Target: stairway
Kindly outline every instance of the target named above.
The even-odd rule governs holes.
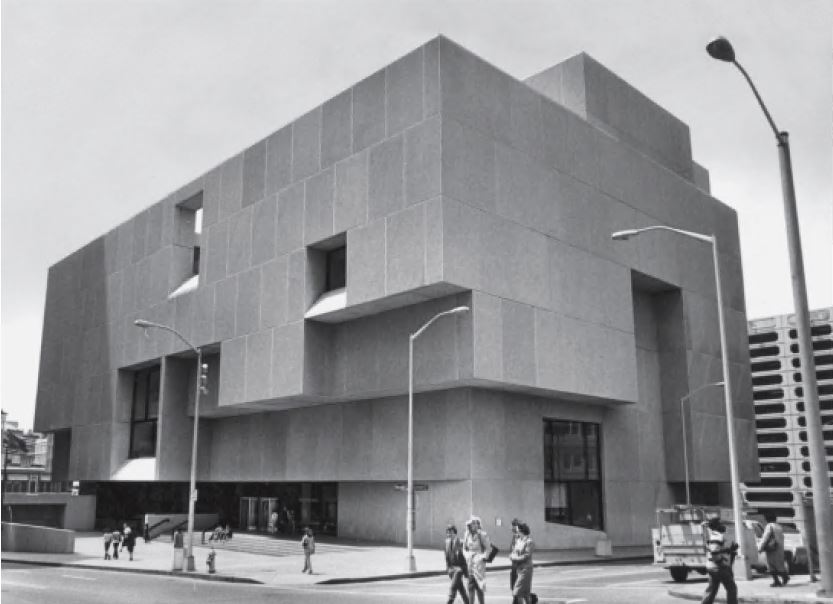
[[[223,550],[279,557],[295,555],[299,556],[303,555],[300,535],[296,540],[283,536],[275,536],[260,534],[234,532],[232,539],[222,542],[215,541],[209,542],[210,531],[206,531],[204,544],[202,540],[202,532],[194,531],[194,548],[207,548],[212,546],[218,551]],[[316,539],[316,553],[329,553],[354,551],[367,548],[351,545],[342,545],[331,543],[322,543]],[[187,534],[185,543],[187,546]]]

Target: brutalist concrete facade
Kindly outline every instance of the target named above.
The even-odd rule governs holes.
[[[109,481],[127,463],[133,371],[160,363],[161,393],[153,480],[188,480],[195,364],[182,343],[160,330],[145,338],[132,322],[139,317],[173,326],[207,352],[211,378],[200,425],[199,481],[338,482],[338,534],[404,542],[405,497],[391,486],[406,479],[407,336],[437,312],[466,303],[472,312],[443,319],[417,340],[415,362],[415,480],[428,488],[417,495],[416,544],[439,543],[447,520],[461,525],[471,511],[483,517],[487,530],[500,534],[514,515],[529,522],[539,547],[588,546],[601,536],[598,531],[544,521],[543,419],[591,422],[600,424],[604,528],[616,544],[646,543],[656,507],[672,504],[683,480],[679,399],[691,389],[722,378],[711,250],[702,243],[658,231],[627,242],[610,241],[615,230],[661,224],[718,235],[743,480],[758,478],[736,213],[708,193],[708,174],[692,160],[688,127],[583,53],[522,83],[441,36],[380,70],[175,192],[50,268],[35,428],[59,433],[71,479]],[[727,503],[729,474],[722,395],[706,392],[686,410],[692,479],[713,485]],[[308,317],[324,289],[325,251],[346,243],[345,302]],[[191,209],[203,206],[199,284],[195,291],[168,298],[188,273],[195,242]]]

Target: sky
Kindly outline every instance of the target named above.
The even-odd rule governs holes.
[[[0,0],[1,117],[2,125],[0,192],[2,367],[0,383],[3,408],[25,428],[32,427],[48,267],[216,165],[440,33],[517,78],[524,79],[583,50],[689,125],[695,160],[710,171],[712,194],[738,211],[748,319],[793,312],[793,306],[776,140],[744,79],[732,65],[710,59],[703,48],[716,34],[728,37],[759,90],[779,128],[790,136],[810,309],[833,305],[833,176],[831,54],[833,4],[825,0],[476,0]]]

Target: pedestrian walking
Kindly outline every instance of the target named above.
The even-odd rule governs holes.
[[[127,523],[124,523],[124,527],[122,545],[122,551],[126,548],[129,554],[129,560],[132,561],[133,559],[133,553],[135,545],[135,534]]]
[[[732,564],[737,547],[737,543],[725,544],[725,527],[720,522],[719,515],[713,514],[702,524],[704,539],[704,545],[707,555],[706,569],[708,574],[709,582],[700,604],[713,604],[721,583],[725,587],[727,604],[737,604],[737,587],[733,577]]]
[[[121,541],[121,534],[119,530],[115,529],[112,533],[112,557],[114,560],[118,559],[119,548]]]
[[[270,515],[268,526],[269,533],[274,535],[277,531],[278,521],[278,515],[276,511],[273,511]]]
[[[467,529],[463,543],[463,549],[468,571],[468,593],[470,602],[474,604],[476,594],[479,604],[484,604],[485,600],[486,580],[486,558],[491,550],[491,544],[488,534],[482,530],[481,522],[479,517],[472,515],[467,523]]]
[[[512,570],[515,574],[515,579],[512,589],[513,600],[519,604],[532,604],[533,596],[531,591],[533,568],[532,556],[534,549],[534,544],[530,535],[530,530],[527,524],[519,522],[517,528],[517,536],[513,541],[513,546],[508,557],[512,564]]]
[[[518,538],[518,525],[520,524],[520,520],[514,517],[511,522],[511,537],[509,549],[510,555],[514,550],[515,544]],[[514,593],[514,588],[517,577],[517,571],[514,564],[513,564],[510,570],[509,576],[510,592]],[[517,604],[517,599],[513,596],[513,600],[512,604]]]
[[[469,600],[464,583],[463,579],[468,578],[468,574],[466,562],[463,552],[463,546],[462,542],[458,536],[456,526],[449,524],[446,529],[445,548],[445,554],[448,576],[449,574],[450,584],[447,604],[451,604],[455,601],[458,591],[464,603],[469,604]]]
[[[776,519],[775,514],[766,514],[767,524],[760,543],[759,552],[766,552],[767,571],[771,576],[773,581],[770,586],[773,587],[780,587],[787,584],[790,579],[789,573],[786,567],[784,551],[784,534],[783,529]]]
[[[103,535],[104,551],[104,559],[107,560],[111,559],[110,552],[110,548],[112,541],[112,531],[107,526]]]
[[[304,535],[301,542],[304,553],[304,568],[301,573],[306,573],[313,574],[311,563],[311,555],[315,553],[315,542],[312,529],[308,527],[304,529]]]

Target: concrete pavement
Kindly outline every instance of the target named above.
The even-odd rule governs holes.
[[[337,540],[318,541],[312,560],[314,575],[302,574],[303,556],[299,540],[283,540],[293,553],[286,555],[269,555],[228,550],[221,544],[216,547],[216,574],[207,573],[206,560],[210,546],[194,543],[196,572],[172,571],[172,545],[169,539],[163,537],[146,544],[141,538],[137,540],[133,561],[128,560],[126,551],[122,552],[118,560],[104,560],[102,537],[97,533],[78,533],[76,537],[74,554],[54,554],[19,552],[3,552],[2,560],[39,564],[176,575],[192,578],[278,585],[299,585],[378,581],[398,578],[442,575],[445,571],[444,555],[440,549],[414,548],[418,572],[406,572],[406,549],[400,545],[361,543]],[[632,560],[649,561],[650,547],[614,548],[613,557],[597,558],[593,550],[552,550],[535,552],[535,566],[546,566]],[[489,568],[495,570],[508,569],[510,564],[505,551],[501,551]]]
[[[270,555],[228,550],[221,544],[216,547],[216,574],[207,573],[206,559],[210,549],[208,545],[195,544],[196,572],[172,571],[172,544],[168,538],[160,538],[148,543],[138,538],[132,562],[123,551],[118,560],[104,560],[102,539],[99,533],[78,533],[76,537],[74,554],[49,554],[22,552],[2,552],[3,561],[145,573],[176,575],[188,578],[253,583],[281,586],[365,582],[411,577],[443,575],[445,570],[443,552],[438,549],[414,548],[418,573],[406,572],[405,547],[394,545],[333,540],[318,541],[312,560],[314,575],[302,574],[303,558],[300,541],[280,539],[284,554]],[[769,588],[769,577],[759,577],[752,581],[739,584],[739,602],[792,603],[822,602],[833,604],[833,598],[819,598],[815,596],[820,583],[811,583],[806,575],[797,575],[786,588]],[[650,546],[640,547],[614,547],[612,557],[598,558],[593,550],[540,550],[535,553],[535,566],[539,567],[631,561],[649,562],[652,556]],[[706,585],[702,580],[673,586],[668,590],[669,595],[686,600],[699,600]],[[510,565],[504,549],[490,566],[490,570],[506,570]],[[722,590],[717,602],[726,602]]]

